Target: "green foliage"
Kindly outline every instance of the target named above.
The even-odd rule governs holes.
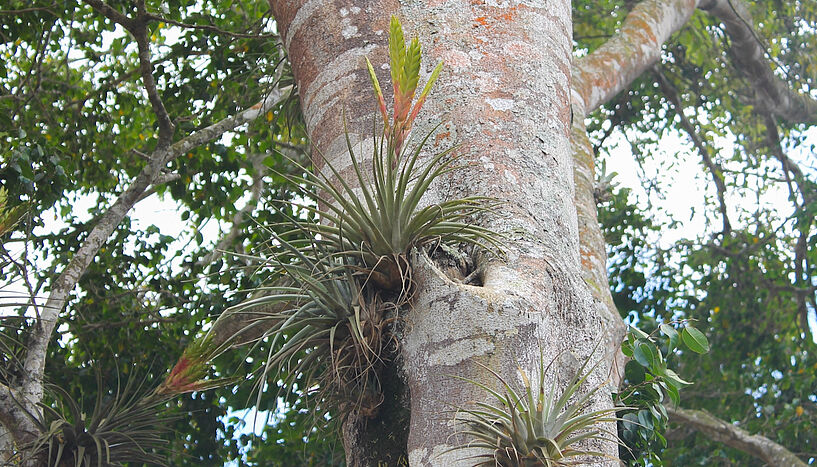
[[[8,199],[8,194],[5,188],[0,187],[0,237],[9,232],[15,227],[25,212],[27,207],[26,203],[9,206]]]
[[[693,383],[684,380],[673,370],[669,368],[669,360],[671,356],[681,351],[680,347],[682,343],[687,349],[699,354],[709,352],[708,340],[699,330],[685,322],[679,332],[672,324],[662,323],[657,327],[661,335],[649,335],[634,327],[630,328],[626,339],[622,344],[622,353],[630,359],[625,366],[624,383],[622,389],[614,398],[619,404],[634,408],[631,412],[622,414],[619,425],[619,433],[625,449],[620,450],[621,459],[633,463],[646,461],[655,466],[664,465],[659,453],[668,446],[664,434],[668,426],[668,415],[664,405],[670,403],[677,407],[680,403],[680,392],[682,388]],[[666,396],[670,402],[665,401]]]
[[[603,425],[618,420],[615,413],[619,408],[588,411],[592,399],[604,386],[595,386],[580,395],[583,384],[595,366],[585,371],[590,359],[586,360],[558,396],[558,382],[555,378],[548,390],[545,385],[545,376],[552,363],[545,368],[544,357],[540,356],[539,380],[536,388],[532,387],[529,377],[522,369],[518,370],[523,380],[524,388],[521,394],[514,390],[511,384],[490,368],[480,365],[502,384],[502,393],[485,384],[465,378],[459,378],[484,390],[498,402],[499,406],[478,402],[474,402],[475,408],[458,408],[457,420],[465,426],[461,433],[470,440],[454,449],[477,448],[488,449],[490,453],[473,456],[479,460],[476,465],[529,466],[539,465],[551,467],[572,465],[575,457],[586,456],[606,457],[604,453],[596,452],[580,445],[583,441],[596,439],[608,441],[616,436],[604,430]]]

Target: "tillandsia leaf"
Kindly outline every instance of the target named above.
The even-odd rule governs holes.
[[[428,95],[433,85],[437,79],[443,67],[443,62],[441,62],[436,65],[424,87],[408,118],[408,122],[414,122]]]
[[[389,133],[389,119],[388,112],[384,96],[374,69],[367,56],[365,58],[367,68],[375,93],[378,103],[379,110],[383,119],[384,127],[384,133]]]
[[[529,465],[540,464],[556,466],[570,465],[566,458],[581,456],[596,456],[607,457],[603,454],[577,447],[579,443],[589,439],[609,440],[617,438],[616,434],[605,429],[602,424],[617,422],[615,412],[623,408],[619,407],[582,413],[589,407],[592,397],[602,389],[602,385],[593,387],[574,402],[569,403],[598,364],[598,361],[587,370],[592,354],[571,379],[563,391],[558,396],[556,382],[545,392],[544,359],[540,356],[539,388],[533,389],[527,374],[520,368],[519,373],[522,377],[524,393],[518,394],[511,385],[494,371],[483,366],[500,381],[503,393],[499,392],[482,383],[463,378],[459,378],[483,389],[498,402],[498,406],[478,402],[475,409],[458,409],[458,413],[465,416],[457,418],[467,428],[460,433],[478,442],[481,446],[492,450],[494,462],[499,465]],[[477,446],[473,441],[452,449],[458,449]]]
[[[270,319],[273,324],[265,336],[271,340],[269,354],[263,368],[264,375],[271,371],[281,371],[284,389],[291,392],[306,388],[319,407],[325,401],[340,397],[362,399],[367,387],[376,377],[372,371],[379,359],[383,314],[377,299],[363,290],[353,272],[356,266],[347,255],[337,254],[327,248],[325,240],[313,240],[295,244],[273,232],[274,239],[286,260],[273,259],[272,266],[284,270],[292,286],[271,289],[272,296],[241,305],[242,310],[277,301],[290,304],[276,312]],[[295,230],[304,229],[301,233],[309,233],[311,229],[293,219]]]
[[[76,465],[85,466],[120,465],[125,462],[137,464],[166,465],[168,443],[165,438],[173,417],[164,415],[164,409],[167,398],[156,398],[153,393],[144,392],[145,380],[137,384],[137,378],[131,376],[123,388],[118,385],[111,398],[103,399],[104,395],[101,372],[97,370],[97,383],[100,389],[92,412],[86,417],[79,405],[66,390],[53,386],[47,386],[47,391],[55,406],[41,404],[42,410],[37,423],[41,428],[41,434],[35,441],[25,447],[26,451],[47,456],[49,465]]]

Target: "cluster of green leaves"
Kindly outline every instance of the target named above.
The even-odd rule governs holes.
[[[623,388],[615,397],[618,404],[635,408],[631,412],[622,414],[620,424],[620,437],[627,449],[622,449],[620,454],[622,459],[636,465],[664,465],[659,452],[668,445],[663,435],[668,425],[668,415],[664,406],[666,397],[677,407],[680,403],[680,389],[693,383],[684,380],[673,370],[669,367],[669,359],[674,354],[680,352],[680,343],[687,349],[698,354],[703,354],[709,352],[709,344],[705,336],[697,329],[686,322],[680,331],[670,324],[663,323],[658,326],[662,337],[647,334],[634,327],[630,327],[627,338],[622,344],[622,353],[630,358],[625,367],[625,378]]]
[[[107,240],[71,294],[46,361],[47,380],[74,396],[79,407],[94,407],[97,369],[102,374],[101,393],[115,393],[118,377],[127,378],[135,367],[143,370],[148,381],[161,381],[194,339],[190,332],[242,299],[230,291],[254,289],[266,280],[264,274],[233,255],[205,262],[212,249],[213,225],[227,230],[251,189],[254,175],[266,176],[257,209],[245,216],[229,249],[254,249],[268,240],[245,226],[256,224],[272,225],[284,220],[280,210],[262,208],[271,200],[293,196],[286,179],[254,165],[252,159],[262,156],[283,175],[294,169],[276,150],[286,147],[297,160],[306,142],[298,114],[292,112],[293,99],[236,133],[194,149],[165,168],[179,179],[154,187],[170,208],[158,215],[179,220],[180,234],[166,232],[140,203]],[[27,203],[28,212],[3,239],[13,257],[27,241],[27,258],[15,257],[17,265],[26,265],[33,294],[41,301],[48,293],[47,284],[66,266],[97,221],[145,165],[145,158],[156,146],[156,120],[144,93],[133,39],[84,2],[70,0],[61,2],[8,0],[0,12],[0,184],[8,193],[9,207]],[[178,139],[258,102],[279,73],[281,86],[293,82],[273,33],[268,2],[246,0],[148,1],[145,8],[161,18],[149,21],[151,57],[159,94],[175,125]],[[172,445],[168,462],[174,465],[210,465],[266,447],[240,438],[226,416],[229,410],[246,407],[249,399],[244,391],[227,388],[180,395],[173,408],[184,417],[167,422],[171,431],[162,435]],[[0,340],[8,351],[2,355],[4,381],[16,377],[16,361],[25,356],[25,303],[12,309],[6,300]],[[8,298],[23,276],[5,256],[0,264],[1,287]],[[215,360],[214,376],[222,377],[245,365],[242,355],[222,355]],[[106,2],[124,14],[135,15],[135,2]],[[275,404],[272,395],[263,404]],[[14,305],[30,300],[17,298]]]
[[[540,355],[538,384],[534,387],[524,370],[518,369],[523,381],[524,387],[521,393],[516,391],[511,383],[490,368],[482,366],[501,382],[502,392],[498,391],[486,384],[464,378],[459,378],[484,390],[496,400],[498,406],[482,402],[474,402],[475,408],[458,408],[457,419],[464,427],[460,432],[468,441],[453,449],[481,448],[489,451],[475,456],[480,466],[543,466],[552,467],[573,465],[576,457],[587,456],[607,457],[604,453],[592,451],[581,443],[587,440],[612,440],[615,435],[606,431],[603,424],[615,423],[618,419],[614,413],[621,408],[612,408],[588,411],[592,400],[605,385],[595,386],[582,393],[582,387],[595,366],[585,370],[591,359],[587,359],[559,393],[557,377],[546,389],[545,377],[555,358],[546,368],[544,357]]]
[[[693,319],[712,347],[706,355],[688,353],[669,362],[669,367],[696,384],[684,390],[683,408],[705,410],[722,419],[777,442],[809,461],[817,456],[817,440],[812,426],[817,422],[814,330],[803,317],[814,314],[817,255],[815,225],[815,173],[808,159],[815,149],[811,122],[795,123],[779,118],[770,123],[752,103],[753,97],[747,78],[735,65],[724,25],[701,10],[665,46],[657,69],[675,91],[683,109],[676,109],[652,73],[637,80],[590,119],[588,126],[600,157],[618,161],[623,148],[632,150],[644,189],[620,190],[599,208],[609,248],[611,291],[622,314],[651,336],[660,334],[659,324]],[[812,26],[817,18],[817,4],[806,2],[747,2],[756,32],[755,39],[766,48],[773,68],[793,89],[812,94],[816,77],[817,35]],[[670,423],[669,430],[681,430],[686,436],[674,436],[665,450],[653,442],[656,454],[676,465],[756,465],[758,461],[748,454]],[[601,2],[573,2],[576,51],[595,51],[622,22],[635,1],[616,0]],[[692,206],[691,216],[705,226],[702,232],[682,232],[683,239],[673,246],[662,239],[666,232],[687,226],[690,219],[673,219],[664,207],[683,201],[667,195],[674,178],[666,175],[697,163],[701,166],[702,203]],[[673,137],[688,138],[676,114],[684,112],[715,164],[707,168],[696,149],[672,145]],[[731,230],[725,230],[714,180],[723,181]],[[780,150],[802,169],[802,175],[787,173],[777,155]],[[779,142],[769,136],[772,124],[779,134]]]

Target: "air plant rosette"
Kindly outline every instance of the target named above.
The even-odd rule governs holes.
[[[392,17],[389,44],[395,113],[390,119],[380,85],[368,60],[367,65],[383,121],[382,134],[375,134],[370,170],[365,170],[346,132],[347,147],[352,163],[353,175],[346,180],[328,160],[322,171],[312,172],[292,161],[306,176],[282,175],[315,204],[290,202],[294,207],[321,220],[314,222],[288,217],[285,226],[270,229],[274,252],[268,264],[278,278],[252,298],[225,311],[223,321],[242,313],[252,317],[252,327],[267,329],[253,341],[267,350],[257,383],[258,399],[269,376],[274,375],[281,384],[281,395],[307,396],[318,412],[331,410],[333,416],[350,411],[372,418],[383,398],[378,378],[382,368],[393,363],[397,350],[393,331],[399,312],[411,299],[411,268],[409,252],[436,244],[466,244],[497,252],[501,246],[499,234],[467,222],[473,215],[494,209],[495,201],[484,197],[468,197],[420,207],[421,197],[436,179],[458,168],[450,149],[431,156],[426,163],[421,163],[421,153],[432,133],[427,134],[415,145],[410,144],[410,129],[443,65],[437,65],[415,103],[422,51],[416,37],[406,46],[399,21]],[[180,389],[196,383],[193,378],[178,380]],[[233,342],[246,338],[237,332]]]
[[[523,391],[517,392],[510,383],[492,369],[480,364],[482,368],[494,376],[501,384],[500,390],[470,379],[457,377],[486,391],[498,403],[470,402],[471,408],[458,408],[455,419],[463,428],[459,431],[468,441],[451,449],[456,450],[477,448],[486,452],[471,457],[477,466],[541,466],[554,467],[581,464],[590,457],[615,459],[611,456],[588,447],[588,441],[611,442],[620,443],[616,434],[605,428],[604,424],[617,423],[616,412],[628,408],[620,407],[588,411],[594,397],[605,385],[596,385],[580,396],[582,386],[598,364],[585,371],[589,357],[559,394],[556,380],[547,390],[544,377],[550,366],[546,368],[541,355],[540,362],[538,386],[534,389],[527,374],[520,367],[518,371],[523,383]]]
[[[325,254],[319,245],[313,243],[313,255],[305,255],[303,247],[297,247],[278,236],[281,248],[287,251],[288,263],[275,259],[275,267],[281,270],[286,280],[266,288],[266,295],[245,302],[229,309],[226,313],[255,313],[261,308],[276,310],[264,314],[263,320],[267,321],[268,331],[258,340],[269,339],[270,349],[263,366],[260,381],[266,381],[269,374],[273,373],[280,378],[284,390],[290,393],[300,392],[312,398],[316,407],[343,406],[365,413],[374,414],[381,400],[377,373],[383,362],[381,355],[388,342],[386,330],[394,315],[395,305],[382,299],[375,290],[364,289],[345,258]]]
[[[101,373],[97,372],[97,396],[94,408],[90,413],[86,413],[75,399],[64,389],[54,386],[47,386],[46,391],[53,403],[38,403],[41,412],[34,420],[41,434],[20,452],[29,452],[37,461],[50,466],[119,466],[126,462],[130,463],[166,466],[170,454],[170,447],[167,437],[171,424],[177,417],[166,413],[166,402],[171,398],[158,395],[154,392],[142,391],[143,382],[137,386],[135,377],[131,376],[123,389],[119,388],[113,393],[107,393],[103,388]],[[29,459],[18,459],[25,463]]]
[[[319,216],[324,222],[304,223],[296,228],[307,230],[337,255],[348,256],[369,280],[383,290],[406,290],[410,285],[411,270],[408,255],[412,248],[423,248],[435,243],[472,245],[488,251],[501,251],[502,239],[499,234],[468,221],[476,214],[493,210],[499,205],[495,199],[481,196],[452,199],[420,208],[421,198],[435,180],[460,168],[451,148],[433,155],[423,164],[419,159],[434,130],[424,135],[416,145],[410,145],[410,135],[412,126],[442,68],[442,63],[436,65],[415,103],[422,54],[418,39],[414,37],[406,47],[400,22],[392,16],[389,40],[389,51],[394,98],[393,115],[390,119],[385,99],[371,63],[366,58],[366,64],[373,86],[383,124],[382,135],[374,135],[370,172],[366,171],[360,157],[356,153],[347,131],[346,142],[354,173],[348,182],[327,159],[323,171],[311,172],[300,166],[307,175],[303,177],[285,176],[308,197],[315,199],[322,210],[306,205],[296,205]]]

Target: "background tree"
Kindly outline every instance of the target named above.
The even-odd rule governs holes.
[[[8,2],[0,12],[2,180],[12,207],[25,202],[28,213],[3,239],[4,294],[18,303],[17,317],[4,319],[1,409],[5,446],[13,450],[38,433],[22,408],[33,412],[43,396],[43,376],[89,407],[132,371],[157,384],[205,322],[264,282],[269,271],[251,257],[220,254],[222,249],[260,256],[269,248],[268,228],[283,220],[279,199],[292,199],[294,190],[281,175],[299,170],[279,154],[305,162],[306,138],[332,163],[344,168],[343,111],[357,143],[365,146],[375,106],[361,57],[385,64],[385,30],[390,13],[397,13],[426,48],[425,74],[442,58],[447,66],[414,132],[418,135],[443,120],[432,141],[437,149],[459,144],[466,171],[429,191],[429,201],[462,195],[462,189],[510,200],[506,214],[476,220],[511,237],[510,264],[469,262],[481,279],[480,289],[446,281],[429,265],[418,270],[419,303],[407,320],[413,325],[402,341],[414,429],[401,453],[415,461],[444,462],[432,446],[447,444],[443,401],[454,405],[481,396],[477,390],[444,375],[457,374],[493,382],[470,362],[472,353],[512,380],[517,360],[534,373],[539,343],[550,357],[568,341],[579,359],[589,354],[591,341],[605,331],[607,350],[615,349],[622,332],[620,314],[646,331],[677,319],[697,319],[713,347],[707,356],[683,358],[677,372],[697,383],[685,392],[665,451],[657,438],[652,449],[673,464],[757,463],[784,445],[805,461],[815,456],[815,344],[807,323],[815,308],[814,147],[809,130],[814,121],[815,4],[807,2],[676,1],[562,2],[548,5],[288,3],[274,1],[275,25],[265,2],[89,2]],[[239,457],[259,465],[304,456],[318,466],[338,457],[326,435],[302,438],[315,421],[296,394],[264,430],[266,441],[253,440],[226,416],[228,408],[273,409],[278,404],[273,390],[255,400],[248,386],[194,393],[178,398],[173,465],[211,463]],[[699,160],[704,193],[695,215],[706,220],[703,231],[676,241],[659,241],[660,235],[681,222],[667,215],[660,194],[670,183],[662,174]],[[618,147],[630,143],[647,195],[608,186],[609,174],[595,175],[596,153],[615,171]],[[153,193],[175,203],[185,228],[178,237],[130,218]],[[226,353],[215,362],[214,377],[253,369],[267,348]],[[363,452],[355,447],[377,439],[351,420],[344,431],[350,460]],[[383,410],[383,432],[406,434],[405,411]],[[712,428],[686,409],[705,410],[730,423]],[[299,89],[305,127],[287,94],[291,82]],[[747,447],[732,422],[755,435],[758,448]],[[421,336],[426,324],[458,334]],[[666,148],[672,135],[690,142],[679,150]],[[297,80],[291,80],[279,43],[288,52]],[[221,234],[215,245],[202,234],[210,225]],[[457,299],[462,305],[443,313],[436,308]],[[101,386],[97,388],[92,366],[102,371]],[[92,206],[87,214],[77,206],[90,198]],[[595,221],[598,201],[603,229]],[[593,381],[608,377],[604,367]]]

